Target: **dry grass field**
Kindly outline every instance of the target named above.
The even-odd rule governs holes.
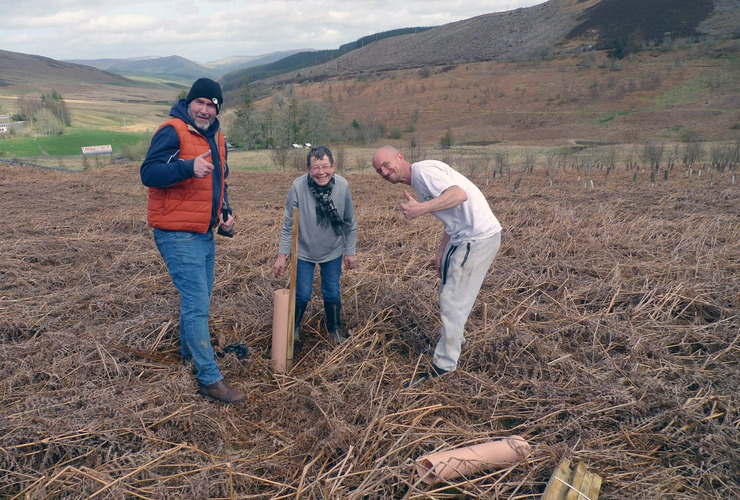
[[[467,343],[457,372],[409,390],[401,386],[428,363],[423,352],[436,342],[439,326],[433,255],[442,226],[431,216],[406,222],[398,210],[403,188],[387,184],[371,171],[348,171],[359,224],[358,269],[343,273],[344,323],[353,335],[338,349],[327,343],[318,300],[307,311],[306,344],[289,375],[274,375],[269,366],[273,292],[288,283],[272,276],[285,197],[294,173],[234,170],[229,187],[239,226],[233,239],[219,238],[211,327],[216,351],[239,341],[252,349],[247,360],[228,354],[218,360],[226,377],[249,396],[245,405],[225,407],[197,397],[194,378],[179,360],[178,299],[145,222],[146,191],[139,182],[137,165],[114,165],[75,173],[0,165],[0,207],[5,215],[0,243],[0,498],[237,498],[386,499],[457,498],[538,499],[562,457],[583,462],[604,480],[599,498],[727,499],[740,497],[740,278],[740,183],[732,183],[732,172],[688,172],[677,166],[651,188],[648,173],[620,162],[615,170],[595,169],[589,173],[569,165],[477,180],[504,227],[503,244],[467,325]],[[532,446],[532,456],[520,463],[430,487],[420,482],[413,461],[430,452],[512,436],[522,435]]]

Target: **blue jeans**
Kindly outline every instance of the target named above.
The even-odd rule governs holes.
[[[321,285],[322,297],[325,302],[336,303],[341,301],[340,288],[340,280],[342,268],[342,256],[324,263],[319,263],[321,274]],[[296,276],[296,302],[306,303],[310,301],[312,293],[315,264],[301,259],[297,259]]]
[[[196,369],[198,382],[203,385],[212,385],[223,378],[217,365],[211,343],[208,323],[210,308],[210,297],[214,282],[215,243],[212,230],[204,234],[178,231],[168,231],[155,228],[153,232],[155,242],[164,260],[174,284],[180,294],[180,330],[181,354],[184,360],[192,359]]]

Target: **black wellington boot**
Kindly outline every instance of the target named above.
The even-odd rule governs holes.
[[[295,309],[294,332],[294,352],[299,352],[302,348],[303,344],[302,340],[300,336],[300,324],[307,307],[307,303],[301,302],[296,301]]]
[[[343,333],[341,319],[341,302],[332,303],[324,301],[324,304],[327,328],[328,332],[336,344],[340,344],[347,340]]]

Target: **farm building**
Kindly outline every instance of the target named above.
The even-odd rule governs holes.
[[[0,133],[7,133],[10,129],[11,124],[10,123],[10,119],[9,115],[5,114],[0,114]]]

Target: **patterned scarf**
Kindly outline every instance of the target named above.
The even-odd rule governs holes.
[[[331,197],[332,193],[332,188],[335,183],[335,178],[332,176],[329,182],[326,186],[320,186],[307,174],[308,186],[315,198],[317,203],[316,208],[316,219],[318,224],[323,227],[331,226],[337,236],[343,235],[343,222],[335,206]]]

